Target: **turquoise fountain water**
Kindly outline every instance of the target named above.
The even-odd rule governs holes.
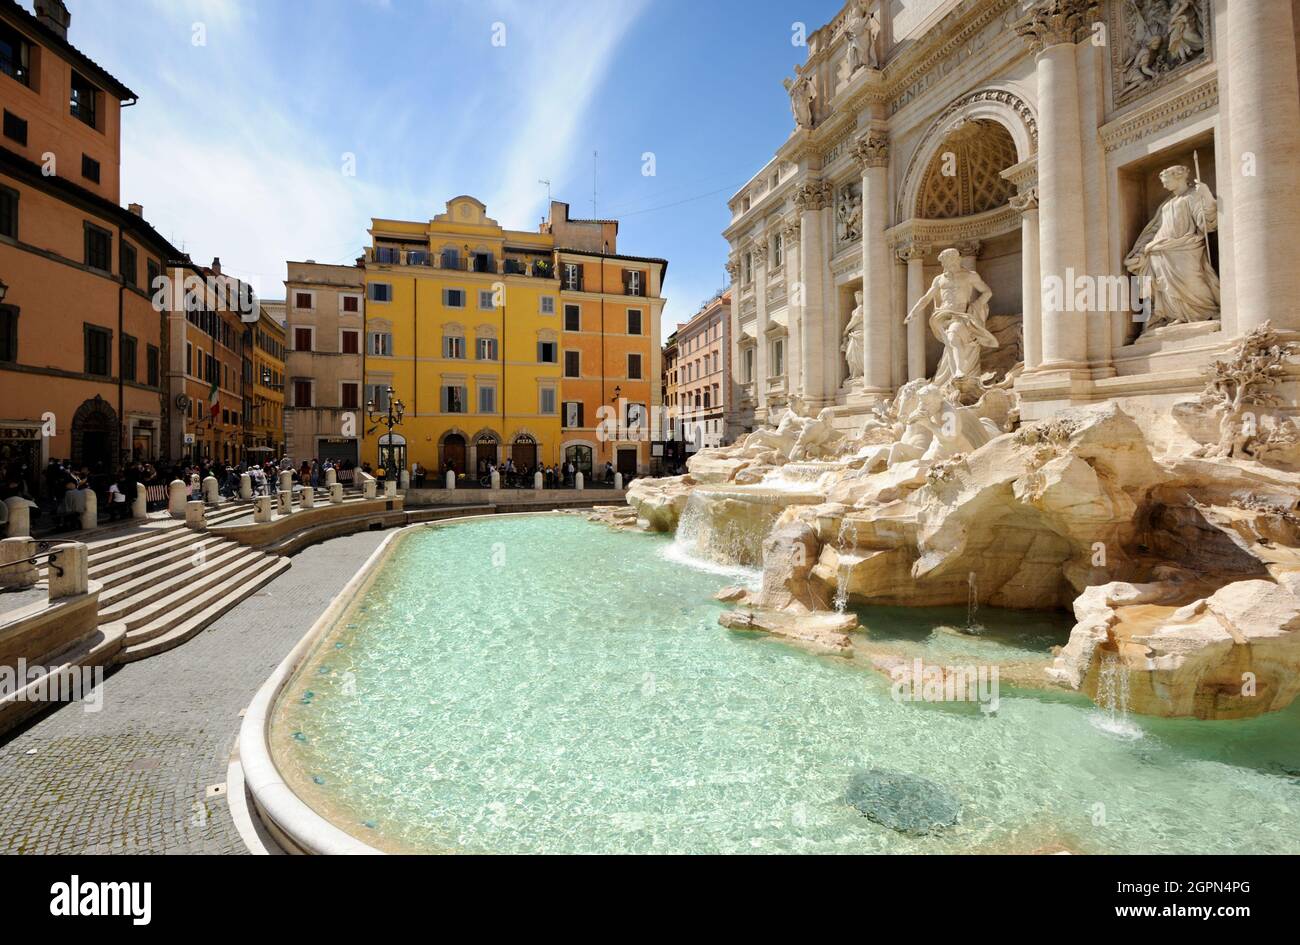
[[[503,517],[405,532],[372,585],[319,644],[276,705],[272,739],[277,763],[300,797],[366,842],[396,850],[519,852],[995,852],[1063,848],[1084,852],[1300,852],[1300,711],[1238,723],[1138,719],[1139,737],[1107,731],[1093,705],[1077,697],[1003,688],[995,715],[968,704],[898,703],[891,696],[891,682],[862,661],[813,655],[775,640],[720,628],[711,594],[736,576],[693,567],[664,537],[615,532],[571,516]],[[868,633],[940,661],[1044,657],[1069,623],[982,609],[982,636],[960,634],[964,607],[944,611],[861,610]],[[893,772],[939,786],[960,805],[960,821],[929,835],[913,836],[867,818],[845,798],[856,772]]]

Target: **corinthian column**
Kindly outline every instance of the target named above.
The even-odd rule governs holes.
[[[1270,319],[1275,327],[1300,330],[1300,268],[1292,259],[1300,240],[1300,101],[1296,67],[1296,38],[1292,4],[1283,0],[1227,3],[1226,19],[1228,135],[1232,162],[1232,182],[1235,303],[1238,330],[1243,333]]]
[[[1085,209],[1076,43],[1084,38],[1098,5],[1097,0],[1038,0],[1015,27],[1037,53],[1039,138],[1037,163],[1040,195],[1040,274],[1042,370],[1080,369],[1087,365],[1087,312],[1067,311],[1066,298],[1073,294],[1073,277],[1086,274]],[[1041,281],[1058,279],[1063,291],[1043,294]]]
[[[869,395],[888,395],[892,390],[892,350],[893,318],[890,283],[890,257],[884,234],[888,224],[888,178],[889,144],[887,135],[879,131],[870,131],[856,141],[854,151],[862,172],[862,265],[864,284],[864,345],[863,390]]]
[[[732,256],[724,266],[729,277],[731,296],[729,311],[730,331],[730,345],[726,355],[729,359],[730,369],[725,376],[730,380],[725,393],[728,421],[728,436],[735,437],[742,423],[740,403],[741,399],[741,389],[744,382],[741,368],[740,347],[740,305],[741,287],[739,279],[740,267],[738,258]]]
[[[767,245],[765,239],[761,239],[750,244],[749,251],[752,255],[753,265],[754,293],[756,318],[755,323],[757,340],[756,353],[756,376],[755,380],[756,418],[765,421],[767,414],[768,377],[770,372],[766,336],[769,323],[767,312]]]
[[[1022,263],[1022,354],[1025,370],[1034,370],[1042,361],[1039,227],[1038,192],[1037,187],[1030,187],[1010,199],[1011,206],[1021,213],[1022,227],[1021,259]]]
[[[924,259],[931,247],[912,243],[899,250],[898,258],[906,264],[906,284],[907,290],[906,311],[911,312],[926,290],[924,275]],[[908,381],[926,378],[926,337],[930,330],[927,318],[918,318],[907,324],[907,377]]]
[[[795,290],[802,281],[801,267],[801,254],[799,250],[800,228],[798,219],[781,224],[786,286],[788,332],[787,373],[787,389],[792,396],[803,396],[804,374],[802,326],[803,322],[802,293]]]
[[[831,185],[826,181],[814,179],[804,183],[795,194],[795,203],[800,216],[800,257],[802,273],[801,295],[803,316],[801,320],[804,388],[806,401],[810,406],[819,407],[833,402],[838,384],[839,334],[838,321],[827,307],[828,264],[826,254],[826,213],[831,204]]]

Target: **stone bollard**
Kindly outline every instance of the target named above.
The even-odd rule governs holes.
[[[375,478],[361,470],[357,470],[356,475],[361,484],[364,499],[373,499],[376,497],[377,487]]]
[[[445,476],[445,486],[447,490],[454,491],[456,484],[456,479],[454,470],[449,469]]]
[[[272,497],[268,495],[262,495],[254,498],[254,523],[268,523],[272,521]]]
[[[300,491],[300,502],[303,509],[314,507],[314,490],[309,485]]]
[[[399,480],[400,487],[404,492],[410,488],[410,473],[408,469],[403,469],[400,471]]]
[[[205,503],[201,500],[191,500],[186,503],[185,519],[186,527],[192,529],[201,531],[206,530],[206,523],[204,515],[205,509]]]
[[[137,482],[135,496],[132,502],[131,512],[132,518],[142,519],[147,517],[147,490],[145,485]]]
[[[344,500],[343,493],[343,487],[341,483],[336,482],[329,485],[329,495],[331,504],[342,504]]]
[[[537,471],[534,476],[534,490],[542,490],[544,487],[544,477],[541,471]]]
[[[21,564],[13,563],[34,557],[36,550],[36,542],[28,537],[8,537],[0,541],[0,588],[21,589],[33,586],[38,581],[38,571],[34,561],[25,561]]]
[[[217,504],[220,500],[219,484],[217,479],[210,475],[202,481],[202,500],[211,504]]]
[[[185,483],[178,478],[170,483],[168,489],[168,508],[169,514],[179,517],[185,515],[185,506],[187,499]]]
[[[500,475],[498,470],[494,468],[491,472],[490,479],[490,485],[492,490],[500,490]]]
[[[30,509],[33,505],[30,501],[17,496],[13,496],[5,500],[8,519],[6,534],[8,538],[20,538],[30,536]]]
[[[623,490],[623,478],[621,472],[615,472],[614,479],[614,490]]]
[[[385,498],[392,498],[397,496],[397,482],[391,479],[387,479],[384,484],[384,494]]]
[[[292,474],[289,470],[285,470],[279,473],[279,492],[292,491]]]
[[[84,543],[73,542],[56,546],[50,553],[48,577],[48,595],[50,601],[72,596],[86,594],[88,589],[88,549]]]
[[[337,483],[337,471],[331,466],[325,473],[326,477],[325,482],[327,486],[332,487]]]
[[[575,489],[579,491],[584,490],[584,477],[582,471],[577,471],[575,474]]]
[[[88,488],[84,490],[85,494],[85,509],[81,515],[81,520],[80,525],[83,530],[96,529],[98,521],[97,502],[97,497],[95,493],[92,489]]]
[[[278,492],[278,513],[281,515],[289,515],[292,511],[292,492],[283,489]]]
[[[239,496],[242,499],[249,499],[253,497],[252,479],[248,473],[242,473],[240,477]]]

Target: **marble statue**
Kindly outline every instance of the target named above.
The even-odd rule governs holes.
[[[920,316],[933,302],[934,310],[929,319],[931,330],[945,348],[932,382],[940,388],[978,380],[982,348],[997,348],[998,342],[985,326],[992,292],[977,273],[962,266],[960,252],[952,247],[941,252],[938,257],[944,271],[936,277],[929,289],[916,303],[905,319],[909,323]]]
[[[864,331],[863,308],[863,292],[859,290],[854,293],[855,305],[843,334],[842,348],[847,364],[848,372],[847,377],[851,380],[861,377],[864,371]]]
[[[873,11],[867,19],[865,29],[866,41],[864,45],[866,50],[865,65],[871,69],[881,69],[883,58],[880,46],[880,40],[882,29],[878,11]]]
[[[855,242],[861,238],[862,215],[861,196],[850,183],[840,187],[836,207],[837,235],[840,242]]]
[[[1206,37],[1203,21],[1205,10],[1201,0],[1124,0],[1123,15],[1124,26],[1122,48],[1119,56],[1121,76],[1118,95],[1126,96],[1149,84],[1153,84],[1176,69],[1202,56],[1206,49]]]
[[[1214,196],[1207,185],[1199,180],[1191,183],[1189,169],[1177,164],[1161,172],[1160,181],[1171,193],[1139,236],[1125,263],[1129,271],[1142,279],[1142,297],[1148,304],[1149,317],[1143,331],[1149,331],[1166,325],[1218,319],[1220,306],[1220,284],[1209,258],[1205,234],[1217,229],[1217,208]]]
[[[816,87],[807,70],[795,64],[795,79],[785,79],[783,84],[790,96],[793,115],[797,126],[804,129],[812,129],[814,120],[814,105],[816,98]]]

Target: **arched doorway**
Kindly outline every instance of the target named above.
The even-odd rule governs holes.
[[[495,435],[490,433],[480,433],[475,441],[475,452],[476,470],[480,476],[487,474],[488,465],[496,465],[499,461],[499,444]]]
[[[572,445],[565,448],[565,460],[566,464],[570,462],[575,466],[576,470],[582,473],[586,481],[592,481],[593,465],[593,451],[590,446],[582,445]]]
[[[75,412],[71,425],[71,459],[74,466],[89,468],[92,477],[107,476],[113,472],[118,462],[120,429],[116,412],[105,400],[97,396],[84,402]]]
[[[457,475],[465,473],[466,467],[467,444],[464,436],[458,433],[448,433],[443,440],[442,461],[444,470],[449,467],[455,471]]]
[[[386,433],[379,438],[379,465],[386,470],[395,471],[405,468],[406,464],[406,441],[403,435],[394,433]]]
[[[527,469],[535,465],[537,461],[537,441],[529,434],[519,434],[513,442],[511,449],[511,458],[516,468]]]

